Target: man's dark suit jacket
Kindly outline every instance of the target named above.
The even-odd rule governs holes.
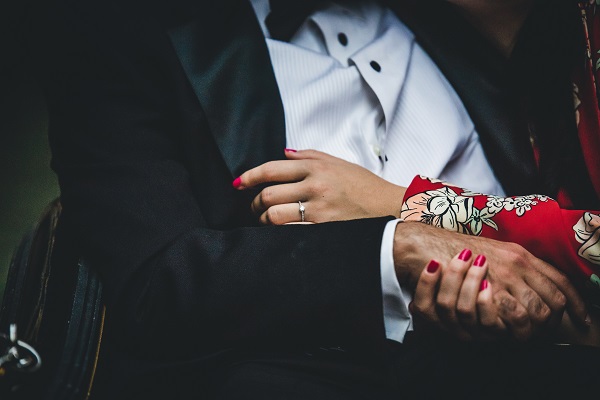
[[[379,260],[382,231],[389,218],[362,220],[307,226],[259,227],[248,206],[256,192],[233,190],[231,181],[248,168],[282,157],[285,141],[283,109],[264,38],[248,1],[226,1],[162,2],[139,5],[121,1],[66,1],[48,11],[49,28],[44,37],[44,83],[48,97],[52,165],[59,177],[64,212],[62,226],[67,241],[94,264],[103,278],[107,310],[106,347],[112,349],[101,366],[108,393],[122,391],[124,386],[153,390],[169,387],[165,373],[176,369],[178,377],[200,370],[194,386],[203,389],[220,363],[237,351],[263,351],[303,355],[338,347],[365,360],[385,348]],[[427,29],[446,20],[411,14],[412,6],[398,1],[398,15],[416,30],[418,38],[457,89],[477,126],[492,166],[509,193],[530,192],[535,175],[527,139],[511,120],[510,102],[493,83],[501,71],[502,59],[460,23],[446,27],[464,39],[457,50],[437,29]],[[467,55],[477,50],[478,58]]]

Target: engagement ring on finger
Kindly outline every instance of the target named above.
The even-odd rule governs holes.
[[[305,222],[305,208],[301,201],[298,201],[299,205],[299,210],[301,217],[301,222]]]

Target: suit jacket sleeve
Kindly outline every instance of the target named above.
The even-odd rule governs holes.
[[[245,343],[292,347],[329,345],[369,348],[385,341],[379,264],[381,236],[388,218],[303,226],[212,226],[208,221],[214,205],[214,191],[223,192],[223,201],[239,194],[231,188],[231,175],[222,169],[220,157],[207,151],[199,154],[205,175],[214,177],[204,185],[194,185],[181,137],[185,121],[178,120],[182,105],[177,96],[172,70],[175,61],[156,50],[168,47],[166,35],[134,43],[130,39],[139,29],[135,22],[121,22],[117,13],[94,15],[75,6],[59,10],[45,40],[43,79],[48,101],[53,166],[59,178],[65,227],[79,250],[99,270],[105,287],[107,313],[118,336],[128,347],[145,354],[151,348],[157,353],[156,340],[171,340],[173,336],[190,344],[192,352],[163,357],[187,357]],[[197,135],[208,137],[200,115]]]
[[[597,297],[600,290],[600,217],[597,211],[563,209],[555,200],[543,195],[516,196],[507,198],[475,193],[438,180],[421,177],[415,177],[405,194],[400,218],[410,221],[419,221],[466,234],[477,235],[520,244],[533,254],[555,266],[573,278],[581,288],[584,284],[594,291]]]

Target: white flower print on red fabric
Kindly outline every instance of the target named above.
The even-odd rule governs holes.
[[[582,244],[577,252],[579,256],[595,264],[600,264],[600,216],[589,212],[585,212],[579,221],[572,227],[575,232],[575,239]]]
[[[498,231],[498,225],[492,219],[502,211],[508,212],[515,211],[518,217],[522,216],[540,201],[547,202],[549,198],[543,195],[534,195],[511,197],[487,196],[486,206],[480,209],[474,206],[473,197],[482,195],[463,189],[459,194],[447,186],[442,188],[413,195],[404,202],[401,212],[401,218],[405,220],[417,220],[428,224],[458,232],[474,235],[481,235],[484,224]],[[441,180],[422,177],[433,183],[447,184]]]
[[[418,194],[408,199],[403,205],[401,216],[404,220],[417,219],[424,223],[458,232],[467,233],[467,224],[469,223],[473,213],[473,199],[469,197],[461,196],[448,187],[445,187],[440,189]]]

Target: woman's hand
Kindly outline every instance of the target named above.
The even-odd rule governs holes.
[[[245,172],[234,181],[234,187],[241,190],[263,184],[271,184],[256,196],[251,205],[252,209],[259,217],[261,223],[278,225],[300,221],[299,200],[305,208],[305,221],[317,223],[392,215],[398,217],[406,188],[392,184],[363,168],[357,165],[318,151],[312,150],[297,151],[286,149],[285,153],[288,160],[271,161]]]
[[[493,300],[491,285],[485,278],[488,266],[485,256],[479,255],[473,259],[471,250],[465,249],[457,255],[446,265],[442,265],[433,259],[424,269],[418,281],[413,300],[409,307],[416,323],[420,323],[449,332],[460,340],[487,339],[498,336],[507,330],[499,315],[497,308]]]

